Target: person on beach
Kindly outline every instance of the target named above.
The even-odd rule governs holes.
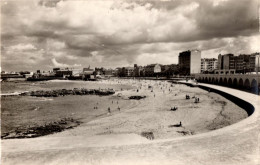
[[[111,113],[110,107],[108,107],[108,113]]]
[[[179,125],[181,126],[179,127],[182,127],[182,123],[181,120]]]
[[[120,112],[120,107],[118,105],[118,109]]]

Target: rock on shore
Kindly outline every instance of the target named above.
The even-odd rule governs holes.
[[[34,91],[26,92],[19,94],[22,96],[28,96],[45,97],[54,97],[70,95],[100,95],[104,96],[107,95],[111,95],[115,93],[116,92],[112,89],[87,89],[83,88],[79,89],[77,88],[73,88],[75,89],[60,89],[48,91],[42,91],[44,90],[38,91]]]
[[[2,133],[1,138],[2,139],[6,139],[25,138],[32,138],[47,135],[62,131],[66,129],[70,129],[80,125],[81,122],[77,121],[72,118],[64,118],[59,121],[53,122],[43,125],[39,126],[35,126],[24,128],[19,128],[14,131],[6,132],[7,133]]]
[[[139,100],[142,99],[146,98],[146,96],[130,96],[129,99]]]

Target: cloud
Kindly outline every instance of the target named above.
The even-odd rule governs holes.
[[[102,66],[104,65],[113,67],[117,65],[129,65],[136,62],[144,63],[155,61],[177,63],[178,51],[197,48],[204,51],[212,56],[211,53],[216,55],[220,52],[245,52],[250,53],[257,50],[258,20],[257,0],[223,0],[219,1],[211,0],[196,0],[192,2],[188,0],[160,1],[64,1],[57,0],[53,1],[5,1],[1,3],[2,11],[1,15],[2,23],[2,28],[1,32],[2,42],[2,53],[5,60],[2,61],[5,67],[11,61],[15,64],[17,64],[13,57],[18,56],[22,53],[25,54],[24,61],[29,60],[33,61],[32,68],[51,66],[48,62],[64,65],[72,63],[89,64]],[[62,63],[58,63],[55,59],[64,61]],[[232,48],[230,43],[235,44]],[[237,49],[245,47],[243,50]],[[31,50],[35,54],[30,54]],[[149,61],[144,59],[149,57]]]
[[[17,44],[19,45],[15,45],[8,47],[9,50],[14,51],[21,51],[36,50],[37,49],[34,45],[30,44]]]
[[[54,58],[51,60],[55,68],[56,67],[63,67],[61,68],[67,67],[71,67],[69,68],[73,67],[71,68],[76,67],[81,67],[81,64],[76,64],[70,65],[62,63],[57,62],[55,58]]]

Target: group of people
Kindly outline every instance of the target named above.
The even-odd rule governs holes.
[[[173,111],[175,111],[179,108],[175,106],[173,107],[171,107],[172,112]]]
[[[110,115],[111,111],[110,107],[108,107],[108,108],[108,112]],[[119,106],[118,106],[117,110],[120,111],[121,110]]]
[[[191,98],[195,98],[195,103],[199,103],[199,97],[192,96],[194,97]],[[186,94],[186,99],[190,99],[190,96]]]
[[[97,107],[98,103],[97,102],[95,107],[94,105],[94,109],[98,109],[98,105]],[[111,113],[111,110],[109,106],[108,109],[108,113]],[[121,110],[119,106],[118,106],[117,110],[118,109],[119,112]],[[113,105],[113,100],[112,103]],[[118,100],[117,103],[118,105]]]
[[[98,109],[97,104],[98,106],[98,102],[97,102],[95,107],[94,105],[94,109]]]

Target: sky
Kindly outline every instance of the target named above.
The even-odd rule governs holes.
[[[113,68],[137,64],[142,66],[153,63],[168,64],[178,64],[178,54],[183,51],[197,49],[202,51],[202,58],[217,58],[218,54],[233,53],[234,55],[245,54],[249,54],[260,51],[259,16],[259,0],[177,0],[147,1],[141,0],[137,1],[131,0],[120,1],[104,0],[54,0],[50,1],[38,0],[1,0],[1,69],[7,71],[34,71],[38,69],[45,70],[51,70],[55,67],[59,67],[82,68],[90,66],[91,68],[98,67]]]

